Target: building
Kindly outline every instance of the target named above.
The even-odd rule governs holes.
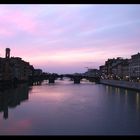
[[[112,65],[115,61],[115,58],[111,59],[107,59],[109,60],[105,61],[106,71],[108,73],[106,73],[109,77],[112,73]]]
[[[88,69],[88,71],[83,74],[86,76],[93,77],[100,76],[100,71],[97,69]]]
[[[123,59],[117,63],[115,63],[112,67],[113,78],[116,79],[127,79],[129,76],[129,59]]]
[[[40,69],[34,69],[34,76],[40,76],[42,74],[42,70]]]
[[[99,71],[100,69],[101,76],[105,78],[107,74],[107,66],[103,65],[102,65],[100,66],[99,67]]]
[[[129,67],[129,76],[133,79],[135,79],[140,78],[140,53],[138,53],[136,54],[131,56]]]
[[[123,79],[125,79],[129,78],[129,67],[130,59],[125,59],[122,64],[122,75]]]
[[[16,79],[22,81],[27,81],[30,75],[31,73],[32,75],[32,68],[29,63],[30,62],[27,62],[23,60],[21,59],[23,58],[17,57],[12,57],[11,56],[10,61],[12,72],[12,79]]]
[[[106,74],[106,78],[112,79],[114,76],[115,75],[117,74],[117,67],[116,66],[122,62],[123,62],[123,58],[119,57],[118,56],[115,60],[115,58],[111,59],[109,59],[106,61],[105,62]]]
[[[32,65],[30,65],[30,63],[23,60],[21,59],[23,58],[17,57],[10,57],[10,49],[8,48],[6,48],[5,58],[0,58],[0,80],[3,81],[3,80],[6,81],[12,81],[16,79],[16,80],[21,81],[26,81],[30,78],[28,77],[34,74],[33,73],[34,69]]]
[[[34,69],[33,65],[30,65],[29,72],[29,76],[33,76],[34,74]]]

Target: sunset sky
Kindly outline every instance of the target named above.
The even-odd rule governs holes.
[[[36,68],[40,68],[47,72],[65,73],[84,72],[87,70],[86,67],[93,68],[97,68],[105,62],[109,58],[113,58],[119,57],[130,58],[134,54],[140,52],[140,5],[123,5],[118,4],[114,5],[108,4],[110,5],[85,4],[87,5],[81,4],[75,4],[67,5],[69,4],[43,5],[19,5],[21,4],[13,5],[4,5],[0,4],[0,57],[5,57],[5,48],[8,47],[11,49],[11,56],[20,57],[24,60],[29,62]]]

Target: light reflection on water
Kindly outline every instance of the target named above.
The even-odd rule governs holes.
[[[107,135],[111,135],[115,134],[124,135],[140,134],[140,112],[139,108],[140,104],[140,94],[139,92],[100,84],[90,83],[84,79],[80,84],[73,84],[73,82],[68,79],[64,80],[56,80],[56,84],[49,84],[46,80],[40,85],[36,85],[29,88],[26,84],[19,85],[19,87],[15,89],[11,89],[0,92],[0,134],[14,134],[21,135],[19,134],[36,135]]]

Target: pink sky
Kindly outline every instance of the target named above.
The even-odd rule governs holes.
[[[130,56],[139,52],[139,48],[140,41],[138,37],[140,36],[140,31],[139,27],[140,23],[140,5],[83,5],[77,5],[0,5],[0,49],[0,56],[3,57],[5,56],[5,48],[7,47],[11,48],[11,56],[18,56],[34,65],[35,68],[40,68],[44,70],[42,71],[48,72],[67,73],[82,72],[86,71],[86,67],[97,68],[105,62],[108,58],[119,57],[130,58]]]

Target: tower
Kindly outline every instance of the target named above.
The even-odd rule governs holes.
[[[10,58],[10,48],[6,48],[6,52],[5,56],[6,58]]]

